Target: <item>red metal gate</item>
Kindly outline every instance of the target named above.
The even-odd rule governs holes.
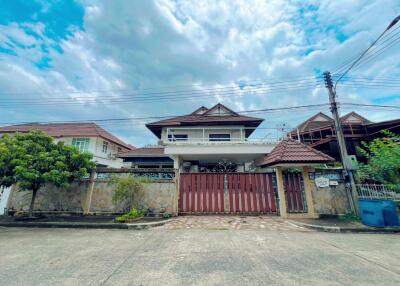
[[[277,213],[277,206],[275,196],[275,185],[272,173],[188,173],[180,175],[180,186],[179,209],[179,213]]]
[[[307,212],[307,204],[305,199],[304,188],[302,173],[298,172],[284,172],[284,185],[286,201],[287,211],[290,213]]]

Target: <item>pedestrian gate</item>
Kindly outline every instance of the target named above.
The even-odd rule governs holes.
[[[248,214],[269,213],[277,214],[276,194],[276,186],[274,177],[272,173],[184,173],[180,175],[180,185],[179,208],[179,213],[195,213],[199,214],[216,213],[244,213]]]
[[[291,213],[307,212],[307,203],[305,199],[304,188],[303,177],[301,172],[284,172],[284,186],[286,202],[287,210],[290,214]]]

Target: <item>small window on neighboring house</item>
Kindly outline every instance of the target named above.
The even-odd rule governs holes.
[[[90,138],[73,138],[72,141],[72,146],[76,147],[80,152],[84,152],[88,151]]]
[[[120,147],[117,148],[118,153],[122,152],[122,148]]]
[[[103,145],[102,149],[103,153],[107,153],[108,149],[108,142],[104,141],[103,140]]]
[[[230,134],[209,134],[209,141],[230,141]]]
[[[168,141],[187,141],[188,137],[188,135],[186,134],[169,134],[168,137]]]

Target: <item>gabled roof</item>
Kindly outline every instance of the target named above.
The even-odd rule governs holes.
[[[164,154],[164,147],[141,147],[143,148],[138,148],[124,152],[119,153],[118,156],[119,158],[136,157],[168,157],[168,156]]]
[[[197,109],[193,112],[192,111],[191,115],[199,115],[203,114],[209,110],[209,109],[203,106],[201,106],[201,107]]]
[[[205,116],[227,116],[231,115],[235,116],[239,116],[239,114],[230,109],[224,105],[223,105],[220,103],[218,103],[207,111],[207,112],[204,113]]]
[[[305,121],[298,125],[292,132],[297,132],[298,128],[299,132],[303,132],[309,130],[321,128],[329,126],[333,124],[333,119],[325,114],[321,112],[319,112]]]
[[[188,115],[180,116],[155,122],[147,124],[146,123],[146,127],[150,129],[158,138],[161,138],[161,131],[163,127],[206,126],[231,125],[242,125],[246,127],[258,127],[264,119],[254,117],[244,116],[238,114],[225,106],[221,104],[217,104],[202,114],[198,114],[200,109],[204,107],[202,107],[197,109],[192,113]],[[246,136],[248,136],[255,130],[249,130],[249,128],[246,132]]]
[[[334,126],[334,120],[326,114],[319,112],[305,121],[300,124],[294,129],[291,132],[291,134],[296,134],[298,129],[300,133],[303,132],[320,129],[332,126]],[[372,123],[364,117],[353,111],[345,115],[340,118],[341,123],[346,124],[358,124],[363,125]]]
[[[288,138],[283,140],[267,155],[256,165],[261,166],[269,166],[273,165],[295,163],[297,164],[302,163],[306,164],[317,163],[323,164],[335,161],[333,158],[300,142]]]
[[[10,126],[0,127],[0,134],[9,133],[14,133],[18,132],[25,133],[36,130],[38,131],[42,131],[51,136],[55,138],[70,137],[100,137],[116,144],[120,146],[129,150],[135,148],[133,145],[127,144],[121,140],[99,126],[94,123],[30,123],[28,124],[12,125]]]
[[[369,120],[357,113],[353,111],[354,112],[349,112],[349,113],[345,115],[340,118],[341,123],[358,124],[368,124],[372,122]]]

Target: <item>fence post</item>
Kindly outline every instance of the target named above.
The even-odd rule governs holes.
[[[89,178],[89,182],[87,190],[86,199],[83,211],[83,215],[84,213],[86,215],[90,213],[90,209],[91,203],[94,187],[94,179],[96,174],[95,170],[92,170],[92,171]]]
[[[276,173],[277,185],[279,201],[279,208],[280,216],[283,218],[287,218],[288,216],[286,204],[286,199],[283,180],[283,175],[282,168],[280,167],[276,167]]]
[[[307,207],[308,214],[313,218],[318,218],[319,216],[315,212],[314,204],[313,200],[312,191],[312,185],[310,180],[308,174],[310,170],[308,166],[304,166],[302,169],[302,173],[304,185],[305,192],[304,192],[306,197]]]

